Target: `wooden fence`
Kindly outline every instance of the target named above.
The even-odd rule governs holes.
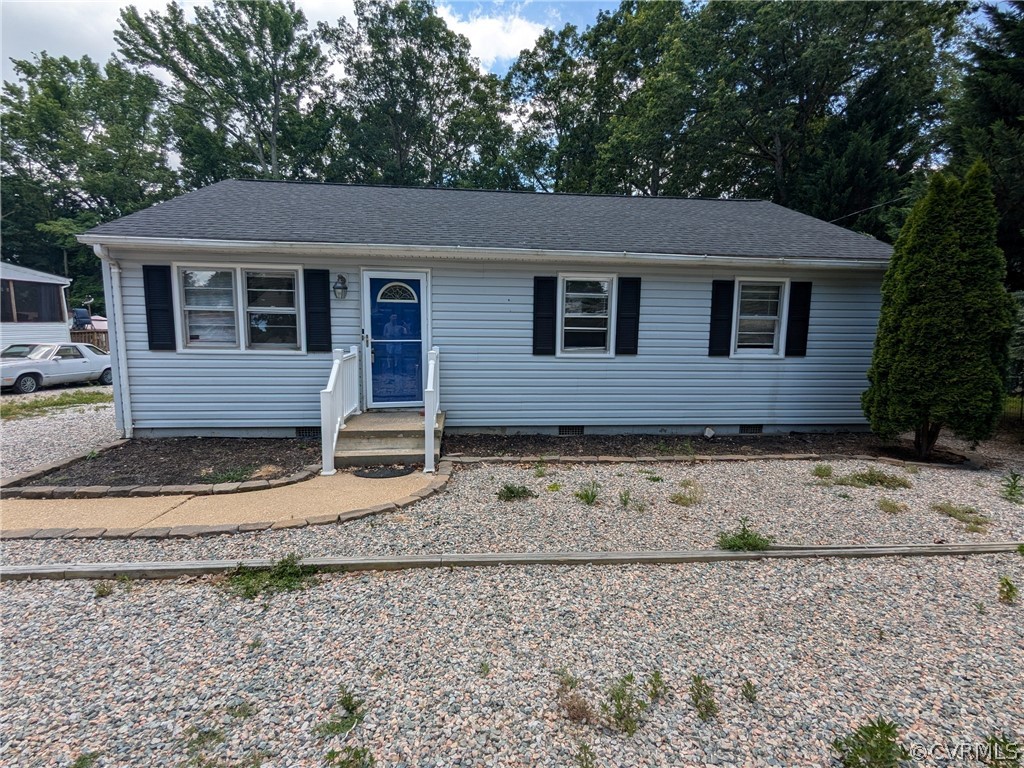
[[[109,353],[109,339],[107,331],[87,330],[72,330],[70,333],[72,342],[93,344]]]

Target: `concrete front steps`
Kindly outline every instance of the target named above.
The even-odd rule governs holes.
[[[344,428],[340,430],[335,452],[335,468],[384,464],[407,463],[423,464],[424,459],[424,418],[421,411],[381,411],[364,413],[347,420]],[[438,415],[435,433],[435,460],[439,459],[441,439],[446,415],[442,411]]]

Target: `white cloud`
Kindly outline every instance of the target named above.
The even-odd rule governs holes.
[[[506,13],[485,14],[478,8],[465,16],[459,15],[450,4],[438,4],[437,11],[450,28],[468,38],[471,44],[473,55],[477,57],[485,69],[492,69],[496,62],[506,62],[516,58],[523,49],[532,48],[537,38],[544,31],[544,25],[530,20],[521,15],[518,7]]]

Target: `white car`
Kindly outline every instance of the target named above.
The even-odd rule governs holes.
[[[41,386],[76,382],[95,381],[108,386],[112,381],[111,359],[108,354],[94,345],[83,343],[42,344],[37,343],[11,344],[0,352],[0,386],[13,388],[18,393],[32,393]]]

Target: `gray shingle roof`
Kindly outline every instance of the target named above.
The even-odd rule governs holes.
[[[101,240],[102,236],[317,243],[443,246],[734,256],[886,260],[892,249],[884,243],[766,201],[572,195],[281,182],[230,180],[214,184],[92,229],[87,234]]]

